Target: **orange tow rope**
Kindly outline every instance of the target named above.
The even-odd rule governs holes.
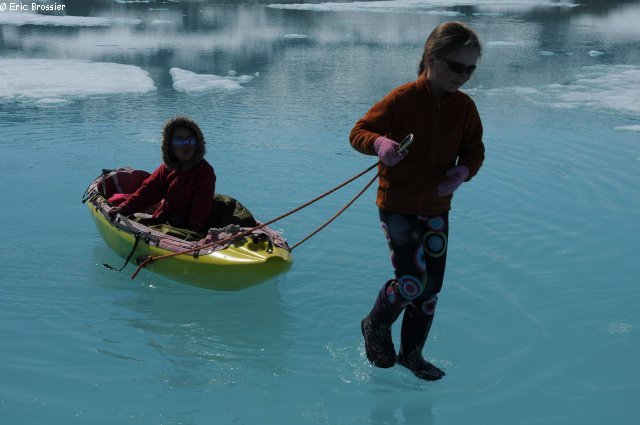
[[[356,201],[373,183],[379,175],[379,173],[377,173],[358,194],[354,197],[332,217],[322,225],[315,230],[300,241],[291,247],[291,251],[312,237],[323,229],[336,219],[340,215]]]
[[[146,266],[155,261],[180,255],[187,254],[206,249],[241,238],[248,235],[253,231],[258,230],[301,210],[306,207],[331,194],[360,177],[379,165],[379,161],[346,181],[300,206],[273,219],[257,226],[227,238],[194,248],[174,253],[156,256],[150,256],[140,263],[136,271],[132,274],[131,279],[135,279],[139,272]],[[378,172],[371,181],[346,205],[328,221],[309,235],[292,247],[291,250],[310,238],[320,231],[334,220],[361,196],[374,181],[378,176]]]

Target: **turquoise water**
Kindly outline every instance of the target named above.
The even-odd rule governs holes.
[[[134,2],[130,1],[67,1],[66,17],[0,14],[0,215],[3,237],[0,242],[0,423],[14,424],[635,424],[640,413],[638,251],[640,208],[640,30],[638,1],[541,2],[537,1],[454,1],[324,4],[320,6],[229,2]],[[413,78],[425,36],[436,24],[452,18],[467,21],[482,35],[486,48],[478,71],[466,90],[476,101],[485,125],[486,162],[478,177],[461,188],[454,199],[447,276],[425,355],[448,372],[442,382],[422,382],[401,368],[378,370],[367,363],[358,324],[391,271],[371,189],[331,226],[294,251],[295,265],[287,275],[241,292],[214,292],[180,284],[143,272],[132,282],[133,266],[118,274],[102,268],[101,263],[122,264],[105,246],[80,198],[85,188],[101,169],[127,165],[150,170],[160,162],[159,137],[163,121],[181,112],[201,123],[218,177],[218,191],[239,197],[260,219],[267,220],[297,206],[368,167],[375,160],[353,151],[346,140],[353,123],[388,90]],[[366,183],[363,178],[324,201],[274,225],[293,244],[331,216]]]

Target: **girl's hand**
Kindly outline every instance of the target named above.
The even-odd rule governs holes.
[[[107,212],[112,221],[119,212],[120,214],[121,209],[120,207],[113,207]]]
[[[395,165],[407,155],[409,151],[405,150],[402,152],[398,153],[397,150],[400,144],[388,138],[381,136],[375,140],[374,145],[374,150],[377,154],[382,162],[387,166],[391,166]]]
[[[107,213],[111,219],[112,221],[116,216],[117,214],[126,215],[128,215],[130,211],[129,210],[128,208],[119,206],[113,206]]]
[[[462,165],[463,166],[456,166],[450,169],[446,173],[448,179],[445,180],[438,185],[438,196],[447,196],[452,194],[467,178],[469,174],[469,170],[466,166]]]

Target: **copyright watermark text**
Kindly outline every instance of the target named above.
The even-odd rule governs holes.
[[[13,12],[28,12],[51,11],[65,11],[65,5],[56,3],[50,4],[43,4],[35,2],[30,3],[14,2],[2,2],[0,5],[0,12],[10,11]]]

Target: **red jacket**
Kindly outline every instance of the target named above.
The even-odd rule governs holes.
[[[199,163],[186,170],[170,168],[164,163],[157,168],[142,184],[135,193],[131,194],[120,206],[126,210],[137,212],[154,207],[153,217],[162,220],[167,220],[175,226],[186,228],[199,232],[206,231],[207,224],[213,205],[216,178],[213,167],[203,158]]]
[[[355,125],[350,134],[350,142],[355,149],[366,154],[375,155],[373,146],[375,139],[382,135],[400,143],[408,133],[414,133],[414,143],[408,148],[409,154],[396,165],[390,167],[381,163],[379,167],[380,175],[377,196],[377,204],[380,208],[396,212],[423,215],[437,214],[450,210],[452,195],[442,197],[437,194],[437,185],[446,179],[446,171],[456,165],[466,165],[469,171],[468,181],[477,173],[484,159],[484,146],[482,140],[482,125],[475,105],[471,98],[459,91],[448,94],[438,100],[432,95],[427,78],[421,77],[416,81],[402,85],[393,90],[371,108]]]

